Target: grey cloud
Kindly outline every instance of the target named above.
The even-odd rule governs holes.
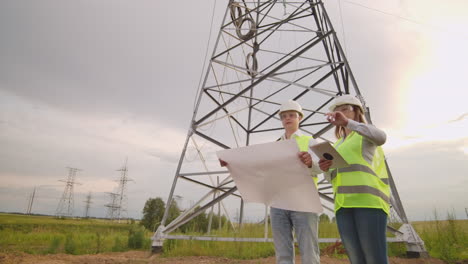
[[[468,157],[459,147],[467,143],[468,138],[462,139],[450,142],[426,142],[413,145],[388,153],[388,162],[407,213],[412,219],[419,220],[423,220],[424,215],[429,214],[435,209],[445,212],[453,207],[457,213],[459,218],[464,218],[464,207],[466,202],[465,195],[467,186],[466,174],[468,171]]]
[[[1,2],[0,7],[0,32],[5,40],[0,47],[0,54],[3,58],[0,64],[0,86],[20,96],[34,99],[68,110],[92,112],[122,113],[131,112],[142,116],[153,117],[157,116],[172,125],[185,127],[189,120],[199,76],[201,64],[206,37],[199,38],[197,28],[206,28],[210,18],[201,19],[192,12],[190,5],[202,7],[211,3],[184,2],[185,7],[176,12],[160,12],[157,16],[158,10],[167,10],[167,3],[155,2],[147,4],[131,4],[110,2],[92,3],[72,3],[64,4],[57,1],[46,0],[36,4],[32,3],[27,5],[17,2]],[[186,23],[182,22],[192,18],[189,31]]]
[[[125,156],[129,156],[129,174],[136,182],[129,186],[129,206],[134,216],[138,216],[147,197],[167,197],[181,149],[168,152],[155,148],[140,150],[109,137],[93,134],[93,127],[83,123],[76,127],[69,124],[56,124],[47,113],[58,113],[62,116],[73,117],[73,112],[102,119],[103,124],[109,120],[122,120],[122,126],[132,126],[134,120],[151,123],[160,123],[185,131],[192,115],[192,107],[199,78],[210,25],[210,15],[213,1],[154,1],[140,2],[110,1],[66,2],[54,0],[43,0],[38,2],[0,1],[0,32],[2,39],[0,46],[0,92],[13,94],[28,103],[19,105],[9,97],[5,97],[11,107],[19,111],[0,112],[0,176],[13,175],[26,189],[10,189],[8,200],[0,199],[0,209],[7,208],[5,204],[21,209],[34,185],[53,183],[66,177],[66,166],[76,166],[84,170],[78,175],[84,186],[77,191],[76,201],[83,201],[89,185],[101,179],[101,189],[112,189],[108,182],[116,179]],[[390,127],[400,119],[395,115],[393,102],[399,100],[397,87],[402,71],[418,63],[423,54],[422,31],[395,32],[398,21],[355,6],[343,4],[347,55],[362,92],[371,108],[374,122]],[[432,210],[429,199],[439,206],[459,208],[467,186],[461,175],[466,172],[466,158],[458,149],[461,142],[451,143],[418,144],[389,154],[389,161],[409,215],[419,219]],[[38,212],[53,213],[62,190],[59,186],[47,199],[38,203]],[[338,10],[333,8],[333,2],[326,2],[339,36],[342,32]],[[106,194],[96,194],[96,214],[105,215]],[[226,6],[220,3],[217,7],[213,31],[217,30]],[[109,134],[120,127],[118,122],[107,122]],[[196,200],[195,194],[182,194],[189,200]],[[0,194],[6,193],[7,187],[0,187]],[[440,193],[447,188],[451,193]],[[164,161],[156,163],[154,157]],[[76,210],[83,210],[81,203]],[[206,159],[215,160],[214,155]]]
[[[162,162],[163,161],[171,163],[176,163],[179,161],[180,153],[169,152],[165,152],[161,150],[157,149],[148,149],[144,152],[147,154],[153,157],[159,158]]]

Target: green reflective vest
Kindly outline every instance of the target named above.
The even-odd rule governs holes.
[[[303,136],[295,136],[295,139],[301,152],[308,152],[309,146],[309,140],[313,137],[309,136],[301,135]],[[317,175],[312,175],[313,179],[316,186],[318,185],[318,179]],[[318,161],[312,161],[315,162],[316,166],[318,166]]]
[[[342,138],[336,142],[334,146],[337,150],[351,166],[331,171],[331,179],[335,196],[335,212],[342,207],[347,208],[374,208],[383,209],[388,215],[390,208],[390,189],[388,183],[388,175],[385,163],[384,154],[382,148],[365,140],[363,136],[353,131],[347,136],[346,141]]]

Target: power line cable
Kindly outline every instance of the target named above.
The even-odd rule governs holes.
[[[197,100],[199,95],[199,92],[201,88],[202,78],[203,80],[203,75],[205,68],[207,58],[208,54],[209,47],[211,40],[212,30],[213,26],[214,18],[216,7],[216,0],[213,0],[213,7],[211,21],[208,39],[205,51],[205,54],[203,62],[202,71],[200,75],[198,86],[195,98],[194,97],[193,109],[195,109]]]
[[[338,0],[339,10],[341,23],[342,29],[343,40],[344,48],[344,52],[347,57],[348,57],[346,41],[345,30],[343,19],[342,11],[341,0]]]
[[[447,33],[459,33],[468,36],[468,32],[459,31],[457,32],[449,32],[447,29],[434,26],[434,25],[427,24],[413,19],[394,14],[384,11],[374,8],[363,5],[352,1],[347,0],[343,0],[346,2],[350,4],[364,8],[369,10],[390,16],[407,21],[412,23],[431,28],[437,30]]]

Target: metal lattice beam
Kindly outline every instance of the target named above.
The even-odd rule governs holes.
[[[300,103],[307,114],[300,124],[301,131],[323,140],[334,141],[329,138],[333,125],[326,122],[321,114],[329,105],[335,96],[343,94],[352,94],[361,99],[369,121],[370,115],[332,24],[321,0],[293,1],[260,1],[230,0],[227,7],[196,102],[190,127],[179,161],[167,203],[171,204],[177,188],[179,177],[186,183],[195,185],[190,193],[195,193],[195,188],[199,188],[199,200],[170,223],[166,223],[168,216],[169,206],[167,206],[161,224],[153,237],[153,247],[161,247],[163,239],[191,239],[225,241],[272,241],[265,233],[265,238],[230,238],[173,236],[169,234],[200,214],[216,205],[234,199],[235,203],[240,202],[239,227],[243,220],[244,206],[242,198],[233,181],[220,168],[214,152],[218,150],[251,145],[270,139],[272,142],[280,136],[278,131],[282,129],[276,116],[281,103],[292,98]],[[407,243],[409,250],[425,252],[423,244],[408,222],[396,187],[390,172],[389,182],[393,196],[391,200],[392,209],[405,225],[399,230],[388,227],[397,237],[388,239],[388,241]],[[330,186],[323,178],[319,183],[319,195],[325,208],[332,211],[333,199]],[[198,160],[191,163],[187,157],[191,141],[197,150]],[[214,183],[211,177],[221,175],[226,176],[221,183]],[[337,238],[320,239],[320,242],[336,242]],[[195,139],[203,142],[203,148],[195,144]]]

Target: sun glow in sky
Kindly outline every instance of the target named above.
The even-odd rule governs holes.
[[[468,72],[466,66],[468,59],[468,53],[465,49],[468,45],[468,33],[466,29],[468,22],[468,17],[453,15],[459,12],[456,5],[447,13],[436,11],[432,5],[425,4],[417,6],[413,15],[421,18],[424,24],[418,37],[420,46],[417,52],[419,56],[405,67],[400,82],[398,93],[399,100],[395,118],[399,119],[398,125],[389,130],[390,138],[386,145],[387,150],[426,141],[450,141],[459,140],[467,137],[468,125],[468,101]],[[467,154],[468,142],[465,140],[462,147]]]

